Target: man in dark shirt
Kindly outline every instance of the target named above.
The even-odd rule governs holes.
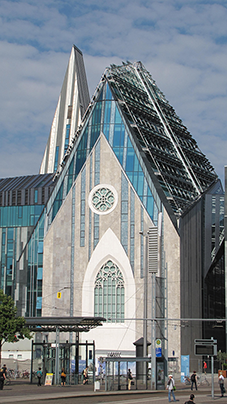
[[[193,395],[195,394],[191,394],[190,397],[189,401],[186,401],[185,404],[191,404],[191,403],[195,404],[194,399],[195,396]]]
[[[7,375],[7,369],[6,364],[4,364],[2,370],[3,368],[3,371],[6,377]]]
[[[5,378],[5,374],[3,370],[3,368],[1,368],[0,371],[0,390],[2,390],[4,385]]]

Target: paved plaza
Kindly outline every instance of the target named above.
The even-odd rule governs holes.
[[[68,404],[109,403],[123,403],[130,404],[139,403],[143,404],[152,403],[156,403],[161,404],[168,403],[168,395],[167,391],[140,391],[136,390],[128,391],[113,391],[105,392],[104,389],[94,391],[92,384],[85,386],[81,385],[60,387],[62,386],[43,386],[39,387],[34,384],[19,380],[15,380],[10,385],[4,386],[4,389],[0,393],[0,400],[1,404],[9,403],[18,403],[23,402],[27,404],[31,404],[64,403]],[[217,377],[215,374],[214,395],[214,400],[211,396],[211,385],[207,386],[200,386],[198,391],[193,391],[196,397],[195,402],[197,404],[216,402],[227,404],[227,397],[220,397],[220,390],[217,381]],[[190,387],[180,383],[177,383],[177,389],[175,393],[177,402],[183,403],[188,399],[191,392]]]

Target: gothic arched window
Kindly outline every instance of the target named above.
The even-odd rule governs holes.
[[[98,316],[105,317],[108,322],[124,322],[124,279],[122,273],[116,264],[115,264],[110,260],[104,264],[96,275],[94,291],[94,316]]]

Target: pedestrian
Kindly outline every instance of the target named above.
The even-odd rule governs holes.
[[[206,374],[207,368],[207,364],[204,360],[203,364],[204,372],[205,376]]]
[[[128,390],[131,390],[131,384],[133,377],[132,378],[132,373],[130,369],[128,369],[127,377],[128,383]]]
[[[169,379],[168,380],[166,389],[168,390],[168,399],[170,403],[171,401],[171,395],[172,393],[173,401],[176,402],[176,400],[174,392],[175,388],[176,390],[174,380],[172,375],[169,375]]]
[[[6,376],[5,378],[5,374],[2,367],[0,370],[0,390],[3,390],[4,383]]]
[[[195,404],[194,400],[194,396],[195,397],[193,393],[190,395],[190,397],[189,401],[187,401],[183,404],[187,404],[194,403]]]
[[[37,386],[41,386],[41,384],[42,372],[40,366],[39,369],[37,372],[37,380],[38,378]]]
[[[2,370],[3,368],[3,371],[5,375],[6,378],[7,376],[7,369],[6,364],[4,364]]]
[[[64,386],[65,386],[66,378],[66,376],[64,368],[62,368],[61,377],[61,385]]]
[[[193,390],[193,386],[195,383],[195,388],[197,391],[197,378],[196,371],[193,371],[192,375],[191,376],[191,390]]]
[[[88,384],[88,367],[86,367],[83,371],[83,382],[84,386],[86,384]]]
[[[221,395],[223,398],[225,390],[224,387],[224,377],[221,372],[218,379],[221,392]]]

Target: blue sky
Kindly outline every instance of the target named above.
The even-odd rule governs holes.
[[[0,154],[0,178],[38,173],[64,77],[73,43],[83,52],[91,96],[105,68],[113,63],[119,64],[123,61],[141,61],[150,72],[158,85],[196,140],[202,152],[207,155],[219,176],[223,181],[224,167],[227,163],[227,26],[227,0],[212,1],[180,0],[95,0],[18,0],[0,0],[0,137],[1,141]]]

